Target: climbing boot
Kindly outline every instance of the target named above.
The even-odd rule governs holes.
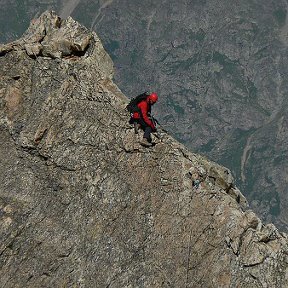
[[[140,142],[141,145],[145,147],[151,147],[152,145],[151,141],[150,143],[146,138],[143,138]]]

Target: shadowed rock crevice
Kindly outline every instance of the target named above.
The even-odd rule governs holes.
[[[266,225],[249,209],[246,199],[236,187],[230,171],[200,155],[192,153],[160,128],[158,137],[154,137],[155,146],[146,149],[139,144],[142,134],[134,135],[134,129],[128,124],[129,114],[125,108],[128,100],[113,82],[113,64],[96,34],[81,26],[71,18],[61,22],[53,12],[46,12],[32,24],[23,37],[11,44],[0,46],[0,51],[6,51],[4,56],[0,58],[0,160],[0,236],[3,240],[0,247],[0,287],[18,287],[202,287],[287,287],[287,237],[270,224]],[[27,47],[36,52],[36,58],[27,57]],[[74,58],[76,51],[84,54]],[[64,42],[60,42],[61,35],[66,37]]]

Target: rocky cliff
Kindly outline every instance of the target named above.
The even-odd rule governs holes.
[[[46,12],[38,19],[33,21],[22,38],[14,42],[0,46],[0,158],[0,231],[1,235],[0,254],[0,287],[234,287],[288,287],[288,257],[287,236],[279,231],[271,224],[265,225],[247,206],[246,200],[236,186],[229,170],[189,151],[161,129],[152,148],[144,148],[139,145],[138,137],[128,123],[128,114],[125,110],[127,99],[113,82],[113,64],[96,34],[81,26],[71,18],[62,20],[52,12]]]
[[[245,193],[255,211],[267,222],[272,222],[288,232],[287,155],[287,116],[288,68],[287,47],[288,15],[287,0],[248,0],[236,1],[222,0],[218,1],[176,0],[165,1],[137,0],[46,0],[36,1],[0,0],[0,42],[8,42],[20,37],[32,18],[37,18],[41,12],[52,8],[65,18],[70,14],[81,23],[96,30],[115,65],[115,82],[125,94],[131,96],[156,87],[160,95],[161,106],[155,107],[161,121],[170,132],[181,142],[191,149],[202,153],[230,168],[239,186]]]
[[[117,68],[115,79],[117,84],[126,95],[132,95],[148,87],[156,87],[161,96],[161,104],[157,109],[161,121],[174,137],[186,146],[230,168],[239,186],[255,210],[265,221],[272,222],[288,232],[287,155],[287,110],[288,76],[287,39],[288,27],[287,0],[245,0],[237,1],[222,0],[188,1],[184,0],[156,1],[147,0],[124,1],[98,1],[99,5],[90,0],[82,0],[73,12],[73,17],[95,29],[109,51]],[[99,11],[100,3],[110,3],[103,9]]]

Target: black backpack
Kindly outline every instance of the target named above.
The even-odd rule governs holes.
[[[149,95],[149,93],[147,92],[145,92],[132,99],[131,100],[129,103],[126,107],[127,110],[131,113],[140,112],[140,108],[137,105],[137,104],[146,99]]]

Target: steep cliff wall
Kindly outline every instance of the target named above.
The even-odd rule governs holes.
[[[155,139],[156,145],[151,148],[142,148],[138,143],[138,137],[128,123],[128,113],[124,110],[127,99],[113,82],[113,64],[96,34],[89,31],[70,18],[64,21],[52,12],[47,12],[31,24],[23,38],[0,47],[0,160],[0,238],[0,287],[94,287],[288,287],[288,259],[287,236],[276,229],[272,224],[263,225],[257,216],[247,208],[246,200],[233,183],[233,179],[229,170],[189,151],[170,136],[160,130],[160,137]],[[200,180],[200,186],[195,185],[195,180]]]
[[[46,0],[38,1],[0,0],[0,42],[8,42],[20,37],[27,27],[31,19],[48,9],[54,9],[64,18],[69,15],[81,23],[96,30],[115,65],[115,82],[126,95],[132,96],[140,91],[158,88],[161,103],[155,110],[163,124],[181,142],[191,149],[203,153],[215,161],[229,167],[253,208],[266,223],[272,222],[282,229],[288,232],[287,155],[287,112],[288,103],[285,96],[288,92],[288,61],[287,54],[288,8],[286,0],[244,0],[232,2],[228,0],[213,1],[181,0],[160,1],[144,0]]]

